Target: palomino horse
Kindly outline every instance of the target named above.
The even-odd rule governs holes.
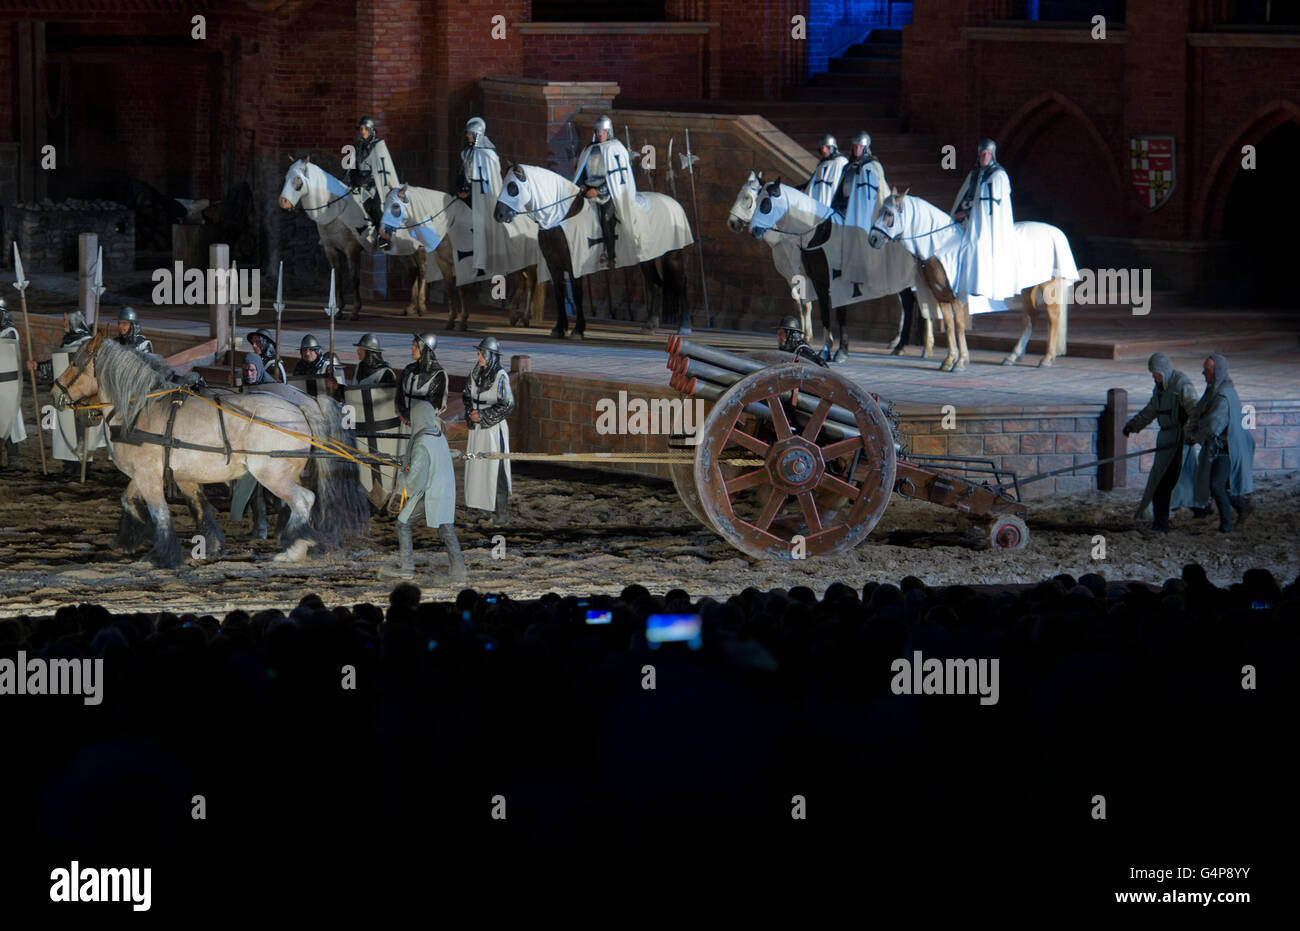
[[[873,248],[883,248],[892,242],[900,243],[919,260],[922,273],[940,303],[948,325],[949,353],[939,368],[944,371],[963,370],[970,361],[964,333],[970,322],[969,307],[951,292],[951,275],[964,257],[966,232],[951,216],[926,201],[894,190],[883,202],[869,238]],[[1016,262],[1020,279],[1024,328],[1016,346],[1001,364],[1014,365],[1023,355],[1040,307],[1047,309],[1049,328],[1045,354],[1038,365],[1051,366],[1055,357],[1066,353],[1069,286],[1079,275],[1067,240],[1060,230],[1045,223],[1016,222],[1017,245]]]
[[[869,231],[842,224],[842,219],[828,207],[777,180],[764,186],[762,173],[751,171],[729,213],[728,226],[734,233],[748,228],[771,246],[779,272],[794,284],[794,274],[803,273],[805,281],[811,282],[819,304],[825,336],[824,357],[841,363],[849,357],[844,332],[847,305],[902,292],[916,285],[916,263],[901,247],[883,253],[870,250],[867,240]],[[927,292],[922,291],[921,310],[926,329],[926,356],[933,344]],[[810,306],[796,295],[807,288],[792,290],[803,316],[804,334],[813,334]],[[909,328],[906,315],[900,321],[900,332],[890,348],[900,353]],[[833,306],[836,310],[839,340],[837,344],[831,330],[830,311]]]
[[[586,328],[581,290],[576,279],[599,270],[603,242],[596,204],[589,204],[576,184],[550,170],[532,165],[513,165],[508,171],[493,214],[497,222],[508,222],[523,214],[538,222],[538,242],[553,285],[557,308],[557,322],[552,334],[563,339],[566,328],[566,278],[573,283],[572,292],[576,321],[572,332],[581,339]],[[682,250],[693,241],[683,208],[674,199],[660,194],[639,192],[637,209],[645,211],[633,233],[620,221],[615,228],[632,239],[634,260],[639,265],[651,294],[651,311],[642,329],[653,330],[660,321],[660,306],[667,315],[680,314],[682,331],[689,331],[689,315],[686,309],[686,282]],[[662,256],[662,273],[653,260]],[[657,306],[654,296],[657,289],[662,294]],[[619,268],[633,262],[619,259]],[[622,255],[630,254],[624,245]]]
[[[456,260],[454,274],[456,281],[463,277],[467,282],[473,275],[473,237],[471,229],[473,217],[465,201],[453,195],[432,189],[404,185],[390,191],[385,201],[381,234],[386,240],[404,231],[437,257],[447,252],[444,246],[449,243]],[[538,273],[540,255],[535,234],[521,223],[497,260],[503,264],[487,268],[487,276],[504,275],[519,272],[522,279],[510,305],[510,325],[528,325],[541,318],[545,295],[544,284]],[[457,292],[456,304],[452,304],[447,326],[449,330],[457,327],[457,304],[460,308],[459,330],[467,330],[468,311],[459,287],[453,287],[453,277],[444,273],[449,289]]]
[[[169,467],[181,493],[186,497],[211,557],[222,551],[225,539],[200,484],[236,480],[248,472],[290,506],[290,517],[279,538],[284,550],[275,561],[302,560],[310,546],[338,547],[346,536],[367,533],[370,507],[357,477],[357,464],[335,457],[314,458],[305,437],[352,444],[352,432],[343,428],[339,403],[324,397],[315,399],[278,384],[275,393],[214,391],[198,396],[171,383],[172,370],[159,358],[140,353],[103,338],[102,332],[85,343],[52,387],[53,401],[60,409],[96,395],[115,410],[110,419],[120,431],[112,447],[112,460],[131,479],[124,493],[118,545],[128,551],[152,538],[151,562],[162,568],[177,568],[184,560],[165,495],[165,472]],[[313,489],[298,484],[305,466]]]
[[[354,309],[351,319],[358,320],[361,308],[360,287],[360,257],[363,250],[368,251],[373,247],[361,236],[370,221],[345,184],[315,164],[307,156],[290,164],[277,202],[282,209],[291,210],[299,206],[316,222],[320,241],[328,262],[340,284],[341,310],[346,310],[347,299],[351,294]],[[427,256],[424,247],[406,234],[393,237],[391,255],[409,257],[413,271],[411,295],[405,315],[422,315],[425,302]],[[434,256],[445,279],[450,283],[451,252],[449,243],[443,254]]]

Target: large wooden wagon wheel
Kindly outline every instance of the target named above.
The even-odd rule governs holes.
[[[860,543],[875,526],[887,506],[896,478],[895,444],[889,424],[876,401],[855,384],[829,370],[810,365],[788,363],[752,373],[733,385],[715,404],[701,430],[694,471],[700,507],[715,531],[753,558],[796,559],[796,536],[803,537],[803,557],[840,553]],[[852,413],[859,435],[841,439],[823,435],[833,404]],[[813,412],[795,411],[793,392],[815,404]],[[763,465],[735,467],[723,460],[738,459],[762,460]]]

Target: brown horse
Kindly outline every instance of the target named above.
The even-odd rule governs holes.
[[[116,467],[131,479],[124,494],[118,546],[129,550],[152,537],[151,562],[162,568],[177,568],[184,560],[165,495],[167,469],[189,504],[210,556],[221,552],[225,539],[200,484],[233,481],[248,473],[290,506],[290,517],[279,538],[284,550],[275,561],[301,560],[310,546],[338,547],[346,536],[367,533],[370,509],[353,463],[333,456],[316,457],[308,440],[353,442],[350,430],[343,429],[341,407],[330,398],[312,398],[286,386],[274,385],[275,393],[256,391],[244,394],[220,390],[198,394],[173,384],[173,372],[159,357],[143,354],[97,335],[85,343],[51,388],[55,407],[62,408],[97,396],[113,408],[108,423],[116,428],[110,454]],[[312,490],[298,483],[305,467]]]

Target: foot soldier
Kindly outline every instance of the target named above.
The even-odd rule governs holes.
[[[1237,522],[1241,523],[1254,508],[1246,496],[1253,490],[1254,437],[1243,426],[1240,400],[1228,373],[1228,360],[1222,354],[1214,353],[1202,365],[1207,388],[1191,413],[1187,427],[1186,444],[1199,443],[1201,448],[1196,479],[1195,500],[1204,506],[1212,498],[1218,510],[1221,532],[1232,532],[1233,520],[1229,505],[1236,511]]]
[[[18,444],[27,438],[22,409],[22,370],[19,334],[7,310],[4,299],[0,297],[0,438],[3,442],[9,468],[18,467]]]
[[[332,366],[331,359],[325,358],[328,354],[313,335],[309,334],[300,342],[300,359],[293,371],[293,376],[327,375],[340,385],[346,384],[342,363],[336,355],[332,355]]]
[[[123,308],[119,314],[117,319],[119,334],[116,340],[119,344],[133,348],[145,353],[153,353],[154,349],[150,340],[143,335],[140,328],[136,311],[130,306]]]
[[[962,300],[971,295],[998,301],[1019,292],[1019,284],[1015,261],[1016,245],[1009,176],[996,159],[996,142],[985,138],[977,145],[977,164],[969,173],[953,205],[952,216],[966,230],[966,243],[961,253],[960,265],[951,283],[953,292]]]
[[[824,205],[831,206],[840,187],[841,176],[848,161],[847,157],[839,152],[834,135],[825,134],[819,144],[818,153],[820,160],[812,175],[803,187],[803,192]]]
[[[413,361],[404,368],[398,388],[396,402],[399,414],[405,422],[409,422],[409,408],[413,400],[421,399],[429,401],[440,416],[446,405],[448,394],[448,383],[445,371],[436,358],[437,337],[434,333],[415,334],[411,351]]]
[[[1164,353],[1154,353],[1147,362],[1155,385],[1150,401],[1144,408],[1128,421],[1123,430],[1125,437],[1138,433],[1154,420],[1159,424],[1157,447],[1173,447],[1158,450],[1141,500],[1134,517],[1141,519],[1150,504],[1154,509],[1153,533],[1168,533],[1171,501],[1176,487],[1190,484],[1190,478],[1181,482],[1187,421],[1197,401],[1193,383],[1186,374],[1173,368],[1172,360]]]
[[[246,506],[251,503],[253,516],[253,526],[245,538],[251,540],[267,540],[267,506],[269,498],[273,508],[279,500],[258,483],[251,473],[246,473],[233,484],[231,495],[231,516],[233,520],[241,520]],[[248,352],[244,357],[241,367],[244,391],[259,384],[274,383],[265,371],[262,357],[256,352]]]
[[[372,246],[385,251],[392,243],[376,235],[381,224],[383,204],[391,188],[400,186],[394,163],[383,139],[378,137],[375,122],[371,117],[363,117],[358,121],[355,148],[355,167],[347,170],[345,180],[370,221],[369,225],[358,229],[358,233]]]
[[[388,508],[397,510],[397,534],[399,545],[398,565],[380,569],[380,578],[413,578],[414,564],[411,520],[422,500],[428,526],[437,528],[450,560],[449,581],[459,581],[465,578],[465,565],[454,526],[456,492],[454,471],[448,443],[432,403],[416,398],[410,404],[410,419],[413,430]]]
[[[392,369],[383,358],[379,341],[373,334],[367,333],[355,344],[360,362],[355,373],[356,385],[364,387],[392,384],[397,380]]]
[[[828,367],[827,361],[806,343],[801,325],[795,316],[786,316],[781,322],[778,332],[778,347],[781,351],[793,353],[794,361],[809,361],[824,367]]]
[[[260,367],[264,373],[266,381],[277,381],[281,383],[287,383],[287,377],[283,366],[278,357],[275,341],[269,332],[263,329],[258,329],[251,332],[248,337],[248,341],[253,350],[259,357],[261,363]]]
[[[506,419],[515,406],[508,375],[500,366],[500,348],[495,336],[483,338],[478,347],[478,362],[467,378],[463,398],[469,431],[467,453],[509,453],[509,427]],[[509,495],[513,487],[509,459],[468,459],[465,468],[465,500],[467,507],[494,512],[497,525],[504,525],[509,519]]]
[[[603,115],[596,122],[592,141],[584,150],[579,159],[574,181],[582,190],[584,196],[597,202],[604,246],[604,264],[611,268],[617,264],[615,223],[620,221],[629,236],[636,194],[636,184],[632,172],[631,158],[626,148],[614,135],[612,119]]]
[[[79,475],[81,455],[79,451],[85,444],[91,449],[98,449],[106,444],[105,429],[98,411],[65,409],[56,413],[55,426],[51,439],[53,457],[63,461],[63,476],[70,479]],[[63,372],[82,344],[94,336],[81,311],[77,311],[65,316],[65,331],[58,348],[53,351],[51,359],[45,361],[27,360],[27,367],[35,370],[40,381],[50,381]],[[92,470],[88,459],[87,474]]]

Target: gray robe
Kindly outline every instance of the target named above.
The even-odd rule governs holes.
[[[1209,385],[1193,411],[1188,423],[1188,433],[1202,448],[1196,476],[1195,495],[1198,502],[1210,502],[1210,478],[1213,461],[1226,444],[1230,463],[1229,496],[1234,497],[1249,494],[1253,489],[1253,459],[1255,447],[1254,437],[1243,427],[1241,404],[1228,373],[1228,360],[1218,353],[1211,356],[1215,364],[1215,381]]]
[[[456,494],[455,477],[449,446],[441,424],[431,403],[418,399],[411,402],[410,419],[414,433],[408,445],[404,469],[397,474],[397,492],[406,491],[408,498],[397,518],[401,523],[409,523],[422,498],[427,525],[431,527],[454,523]]]
[[[1156,386],[1147,405],[1127,422],[1126,429],[1135,435],[1154,421],[1158,422],[1159,430],[1156,447],[1171,447],[1157,452],[1147,481],[1142,499],[1135,512],[1135,517],[1142,518],[1153,500],[1157,488],[1168,470],[1180,461],[1184,454],[1185,424],[1197,402],[1195,387],[1187,374],[1173,368],[1168,356],[1163,353],[1156,353],[1149,360],[1148,369],[1163,376],[1163,386]],[[1180,474],[1179,481],[1171,500],[1171,508],[1191,506],[1189,498],[1193,479],[1190,475]],[[1195,470],[1195,459],[1188,464]]]

